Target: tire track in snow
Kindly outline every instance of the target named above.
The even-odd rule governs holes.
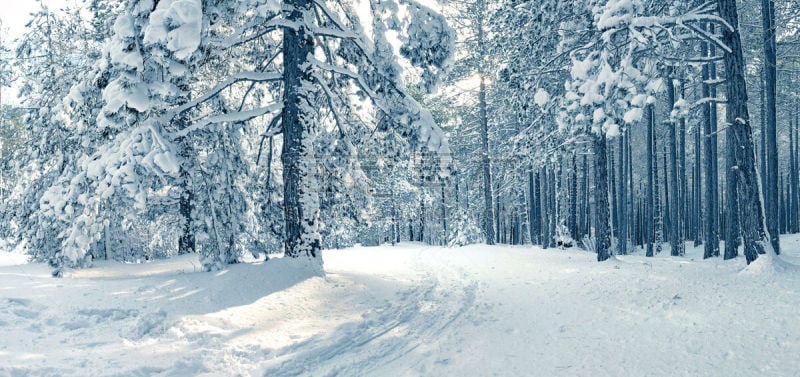
[[[442,262],[437,262],[437,267],[422,262],[433,258],[423,249],[419,253],[412,268],[424,272],[424,276],[413,288],[399,292],[394,300],[388,304],[364,314],[362,321],[343,325],[336,329],[332,335],[315,337],[280,350],[275,361],[282,360],[265,369],[264,376],[297,376],[301,375],[326,376],[346,375],[351,376],[374,374],[384,368],[389,368],[394,361],[408,357],[414,357],[413,352],[419,352],[419,362],[430,362],[429,349],[455,335],[447,332],[453,324],[464,318],[474,307],[479,286],[477,282],[466,279],[463,271],[458,271]],[[413,365],[416,363],[404,363],[401,365]]]

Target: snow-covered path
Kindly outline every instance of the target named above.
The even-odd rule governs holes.
[[[46,266],[26,264],[0,267],[0,375],[135,376],[253,375],[258,376],[593,376],[800,376],[800,322],[795,318],[800,305],[800,272],[792,265],[762,264],[744,270],[744,261],[697,260],[698,250],[691,250],[686,258],[626,256],[599,265],[591,254],[576,250],[545,250],[530,247],[474,246],[452,249],[406,244],[397,247],[357,248],[325,252],[325,276],[279,259],[260,264],[242,264],[217,273],[196,273],[197,261],[188,256],[141,266],[106,263],[63,279],[50,278]],[[788,260],[798,264],[800,238],[785,239]],[[3,256],[0,265],[21,262]]]

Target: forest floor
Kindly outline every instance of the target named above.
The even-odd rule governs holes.
[[[197,272],[199,264],[193,255],[141,265],[102,262],[90,269],[70,272],[65,279],[53,279],[46,265],[25,263],[25,258],[7,252],[0,256],[0,376],[263,376],[800,376],[800,269],[800,237],[783,237],[785,257],[763,258],[747,268],[742,257],[734,261],[702,260],[702,249],[688,249],[686,257],[628,255],[597,264],[594,255],[583,251],[483,245],[455,248],[432,247],[419,244],[326,251],[324,273],[277,258],[267,262],[240,264],[215,273]]]

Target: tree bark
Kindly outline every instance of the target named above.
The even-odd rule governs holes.
[[[283,134],[283,146],[281,158],[283,163],[285,232],[284,250],[286,257],[320,257],[321,237],[318,231],[319,221],[319,200],[317,192],[316,165],[314,147],[315,128],[313,111],[316,107],[315,101],[316,93],[313,86],[312,65],[308,60],[314,50],[314,35],[307,29],[305,17],[312,14],[313,0],[284,0],[284,8],[288,10],[287,21],[301,25],[297,28],[284,28],[283,42],[284,78],[284,107],[282,116]]]
[[[774,0],[761,0],[762,25],[764,38],[764,60],[766,100],[766,140],[767,168],[765,198],[766,220],[771,244],[776,253],[780,254],[779,231],[779,215],[778,157],[776,123],[776,106],[777,54],[776,49]]]
[[[644,221],[644,234],[646,246],[646,257],[654,257],[654,220],[655,216],[654,209],[655,205],[654,200],[654,176],[653,172],[654,168],[653,164],[654,154],[654,110],[652,105],[647,105],[647,112],[648,117],[647,122],[647,140],[646,145],[647,149],[646,156],[647,171],[646,204],[646,213]]]
[[[716,95],[716,90],[707,82],[716,78],[714,74],[716,63],[711,62],[703,66],[702,71],[703,80],[702,91],[704,99],[711,100],[703,106],[704,124],[704,141],[705,177],[704,197],[705,207],[703,223],[705,224],[704,259],[719,256],[719,239],[717,223],[718,210],[716,204],[717,197],[716,142],[716,106],[713,99]],[[705,56],[710,57],[714,56],[713,47],[704,42],[702,47]]]
[[[728,24],[733,26],[733,30],[726,27],[722,27],[722,41],[731,50],[723,55],[725,65],[727,102],[726,111],[726,121],[729,127],[728,132],[732,132],[735,145],[735,158],[737,170],[737,188],[740,204],[740,220],[742,225],[746,259],[749,264],[756,259],[759,254],[765,253],[765,247],[770,242],[764,227],[764,218],[760,193],[755,165],[755,155],[747,105],[747,96],[745,76],[745,62],[738,27],[738,12],[735,0],[718,0],[720,15]]]
[[[601,133],[598,135],[592,135],[593,139],[595,159],[595,188],[594,192],[595,206],[595,244],[597,255],[597,259],[601,262],[609,259],[610,236],[609,225],[611,219],[609,215],[608,182],[607,184],[607,164],[606,139],[605,134]]]

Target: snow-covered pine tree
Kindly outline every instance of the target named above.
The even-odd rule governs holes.
[[[97,45],[91,41],[88,31],[81,22],[79,9],[68,9],[56,13],[45,6],[33,14],[26,33],[20,39],[16,53],[18,76],[23,107],[27,109],[25,123],[28,133],[37,136],[13,159],[11,169],[17,171],[19,179],[15,180],[13,189],[0,205],[0,216],[14,231],[13,238],[24,245],[36,260],[48,260],[54,250],[59,250],[64,222],[44,214],[41,203],[48,200],[45,193],[59,180],[61,175],[73,168],[77,157],[85,147],[78,138],[72,136],[72,130],[61,101],[93,63],[92,57],[97,55]]]

